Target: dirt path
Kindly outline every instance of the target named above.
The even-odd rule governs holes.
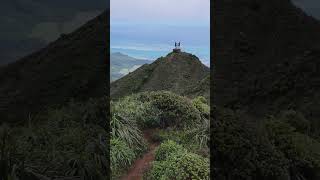
[[[149,143],[148,152],[145,153],[142,157],[138,159],[133,163],[131,167],[128,171],[127,175],[126,175],[119,179],[124,180],[142,180],[143,175],[150,167],[153,160],[154,162],[155,154],[155,150],[158,145],[158,143],[152,142],[151,137],[155,130],[147,130],[143,132],[144,136],[144,137],[148,142]]]

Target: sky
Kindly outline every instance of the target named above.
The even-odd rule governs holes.
[[[160,56],[164,56],[170,52],[174,46],[174,41],[181,41],[183,50],[189,52],[198,56],[203,63],[209,65],[210,59],[210,0],[110,0],[111,43],[111,52],[121,52],[137,58],[140,58],[154,60]]]
[[[7,63],[12,62],[37,50],[46,46],[50,42],[55,40],[63,33],[69,33],[76,29],[85,23],[103,12],[109,6],[106,0],[46,0],[2,0],[0,8],[0,26],[1,30],[0,37],[0,66]]]
[[[210,19],[210,0],[110,0],[111,23],[123,23],[127,22],[136,23],[146,23],[183,24],[183,23],[190,24],[200,24],[207,25]]]
[[[292,1],[294,4],[302,9],[308,14],[318,19],[320,19],[320,1],[318,0],[292,0]]]

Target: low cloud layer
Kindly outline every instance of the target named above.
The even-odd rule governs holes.
[[[140,65],[134,65],[132,68],[128,69],[125,68],[121,69],[119,73],[122,75],[126,75],[129,74],[129,73],[134,71],[140,67],[142,66]]]

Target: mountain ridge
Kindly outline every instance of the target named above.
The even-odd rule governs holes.
[[[110,96],[115,99],[121,97],[135,93],[146,91],[151,91],[166,90],[171,91],[178,94],[184,95],[186,90],[193,87],[194,85],[198,83],[207,76],[208,76],[210,71],[209,68],[202,64],[200,60],[194,55],[185,52],[177,53],[171,52],[165,57],[161,57],[152,63],[148,65],[144,65],[139,68],[135,71],[125,76],[118,80],[111,83]]]
[[[50,107],[60,106],[71,100],[80,101],[85,101],[91,98],[106,96],[108,80],[105,78],[107,70],[106,55],[107,50],[105,45],[108,40],[109,36],[107,36],[108,25],[107,10],[72,33],[61,35],[59,39],[51,43],[46,47],[28,56],[0,68],[0,115],[2,122],[17,123],[23,123],[23,119],[26,119],[30,115],[34,116],[38,113]]]
[[[215,38],[217,45],[215,58],[220,60],[214,62],[214,90],[213,94],[216,104],[221,106],[230,107],[235,109],[240,107],[250,110],[254,113],[263,114],[274,111],[276,105],[280,109],[297,108],[305,104],[302,99],[311,96],[301,91],[302,94],[295,97],[291,95],[295,89],[285,87],[285,84],[290,84],[301,81],[301,77],[305,74],[307,79],[313,79],[313,83],[320,75],[319,73],[309,74],[304,73],[309,71],[314,72],[313,67],[319,67],[318,53],[320,45],[320,25],[319,21],[303,12],[302,10],[293,5],[290,0],[276,0],[264,1],[244,0],[230,3],[232,2],[225,0],[216,5],[216,10],[215,14],[216,18],[215,24],[217,36]],[[287,81],[279,85],[288,90],[275,92],[276,88],[273,84],[278,81],[280,76]],[[293,98],[298,100],[293,104],[288,101],[280,106],[273,103],[280,100],[286,95],[288,100]],[[309,65],[303,69],[297,67],[303,64],[305,58],[314,59],[308,62],[314,65]],[[311,86],[307,82],[303,82],[306,88]],[[293,76],[293,74],[299,74],[299,76]],[[315,89],[314,94],[318,94]],[[264,92],[263,96],[260,94]]]

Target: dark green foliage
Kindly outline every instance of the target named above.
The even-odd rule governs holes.
[[[179,127],[177,128],[191,127],[194,125],[199,123],[201,119],[199,111],[192,104],[190,100],[186,98],[167,91],[158,91],[156,92],[147,92],[139,94],[138,99],[144,102],[150,102],[152,106],[153,106],[162,112],[159,115],[160,123],[160,127],[164,128],[167,127]]]
[[[101,179],[105,179],[109,174],[108,166],[109,162],[109,158],[108,133],[104,127],[100,125],[103,119],[107,120],[106,102],[104,98],[100,100],[91,100],[86,103],[76,103],[72,102],[67,106],[60,109],[52,109],[45,113],[35,119],[31,119],[28,126],[16,128],[10,128],[12,143],[9,144],[15,148],[7,152],[11,155],[12,162],[9,170],[13,173],[18,173],[18,176],[26,175],[52,177],[56,176],[67,177],[79,176],[82,180]],[[4,147],[2,143],[0,147]]]
[[[253,179],[284,179],[288,177],[288,162],[283,153],[277,150],[273,145],[269,143],[265,135],[263,135],[263,129],[257,127],[249,122],[247,117],[243,117],[239,114],[232,111],[218,108],[214,112],[214,118],[211,132],[212,136],[211,135],[213,146],[212,150],[213,154],[214,174],[215,179],[236,179],[240,180]]]
[[[207,101],[204,97],[200,96],[197,97],[192,100],[192,102],[193,106],[197,108],[201,113],[206,118],[208,119],[210,114],[210,106],[209,106]]]
[[[111,162],[114,169],[114,177],[119,176],[122,172],[129,167],[131,158],[129,150],[134,153],[134,158],[138,157],[143,151],[146,146],[141,133],[141,129],[148,128],[161,128],[153,138],[159,141],[165,141],[156,151],[156,160],[160,161],[164,161],[173,154],[181,154],[188,151],[197,152],[202,151],[203,147],[208,144],[209,130],[209,116],[209,108],[204,98],[200,97],[192,101],[189,99],[167,91],[158,91],[156,92],[145,92],[125,97],[111,103],[111,136],[117,140],[117,143],[113,143],[111,148],[120,156],[126,159],[125,163],[115,160]],[[170,171],[181,171],[178,177],[183,177],[185,174],[182,169],[191,170],[190,167],[175,166],[173,161],[169,163],[172,167]],[[200,167],[202,161],[197,159],[198,155],[192,154],[190,158],[195,158]],[[183,163],[189,155],[179,157]],[[206,156],[208,156],[208,152],[206,149]],[[182,143],[179,145],[175,142]],[[200,174],[205,172],[200,171]],[[201,167],[200,169],[205,170]],[[188,132],[187,134],[184,130]]]
[[[153,180],[162,179],[166,180],[173,179],[181,180],[188,179],[195,179],[204,180],[209,179],[209,160],[198,155],[193,153],[189,153],[179,145],[171,141],[167,141],[160,145],[159,149],[157,150],[156,157],[157,161],[154,162],[151,171],[147,174],[150,176],[146,179],[155,179]]]
[[[124,97],[132,94],[137,93],[148,91],[157,91],[164,90],[173,92],[180,95],[188,95],[188,97],[192,97],[201,95],[205,94],[207,98],[209,94],[209,88],[206,88],[206,79],[202,84],[201,81],[205,79],[209,76],[209,68],[202,64],[200,60],[195,56],[191,55],[188,53],[183,52],[181,53],[170,53],[165,57],[159,58],[151,64],[145,65],[141,67],[135,71],[116,81],[111,84],[110,94],[112,99],[116,99]],[[198,83],[203,85],[199,90],[195,87]],[[195,90],[189,93],[184,93],[189,89],[193,89]]]
[[[170,140],[163,142],[157,149],[155,153],[155,160],[159,161],[163,161],[164,160],[170,155],[173,153],[185,152],[185,149],[180,145],[171,140]]]
[[[285,111],[280,114],[280,117],[277,118],[280,119],[280,120],[288,123],[298,131],[305,134],[310,134],[311,132],[311,125],[310,121],[307,120],[302,113],[294,111],[295,110],[287,110],[289,111]]]
[[[138,126],[137,121],[143,117],[144,109],[143,107],[139,106],[138,102],[133,98],[128,97],[120,101],[114,103],[113,101],[111,104],[111,117],[110,121],[111,135],[112,137],[121,139],[123,141],[130,147],[135,149],[135,151],[137,151],[141,152],[145,150],[145,146],[146,144],[143,138],[141,131]]]
[[[7,122],[11,124],[25,125],[30,114],[33,116],[49,107],[60,108],[65,105],[72,99],[78,102],[85,102],[92,98],[100,98],[106,95],[108,82],[106,78],[107,69],[106,56],[106,43],[109,37],[106,32],[107,27],[107,11],[102,14],[67,36],[63,36],[46,47],[11,64],[0,68],[0,114],[1,122]]]
[[[283,152],[285,156],[290,162],[289,166],[290,174],[293,179],[297,179],[301,177],[308,179],[320,179],[320,143],[306,135],[299,132],[293,127],[289,124],[280,120],[274,119],[269,119],[267,123],[268,134],[271,142],[281,151]]]
[[[182,144],[185,142],[185,131],[181,130],[170,129],[168,128],[166,129],[162,129],[157,132],[153,137],[153,139],[157,141],[162,142],[169,140],[171,140],[177,143]]]
[[[214,174],[216,179],[275,179],[284,180],[289,178],[294,180],[305,179],[315,180],[319,179],[320,145],[318,141],[313,139],[297,130],[282,117],[281,119],[275,118],[260,119],[259,122],[253,117],[247,116],[242,113],[224,109],[215,108],[213,125],[212,126],[212,132],[213,154],[214,158],[213,162],[215,167]]]
[[[136,157],[136,155],[134,152],[126,143],[119,139],[113,139],[115,138],[111,139],[110,144],[111,149],[110,152],[110,163],[111,167],[112,177],[113,178],[119,177],[123,172],[126,169],[130,166]]]

